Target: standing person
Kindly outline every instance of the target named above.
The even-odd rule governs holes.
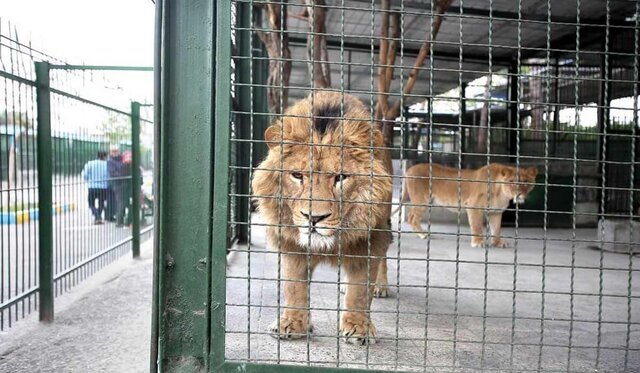
[[[119,177],[117,181],[115,189],[116,201],[116,227],[121,227],[125,225],[125,210],[129,212],[127,219],[128,221],[131,214],[131,207],[130,202],[132,194],[132,178],[131,180],[132,170],[131,165],[132,159],[130,150],[122,153],[121,160],[122,162],[119,171]],[[127,226],[129,223],[127,220]]]
[[[108,191],[108,178],[109,178],[106,159],[108,154],[102,150],[97,153],[97,159],[89,161],[84,167],[82,173],[83,178],[88,186],[88,199],[89,207],[95,219],[94,224],[103,224],[102,214],[104,209]],[[96,201],[98,202],[97,207],[96,206]]]
[[[118,209],[118,201],[116,189],[119,179],[120,171],[122,163],[118,145],[111,145],[109,156],[107,163],[109,179],[108,188],[108,193],[106,215],[106,220],[113,222],[116,221],[116,216]]]

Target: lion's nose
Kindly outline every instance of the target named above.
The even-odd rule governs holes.
[[[312,225],[314,226],[319,222],[329,217],[332,214],[325,214],[311,215],[302,211],[299,212],[308,220],[310,220]]]

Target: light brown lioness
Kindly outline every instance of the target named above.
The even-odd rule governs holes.
[[[472,236],[471,245],[475,247],[484,246],[484,216],[488,209],[488,219],[492,237],[491,246],[506,247],[507,243],[500,238],[502,214],[512,200],[516,203],[523,204],[528,194],[533,189],[538,170],[534,167],[516,169],[496,162],[475,170],[451,168],[436,164],[431,164],[431,173],[429,164],[418,164],[411,167],[406,171],[403,190],[402,203],[410,199],[412,205],[407,215],[408,220],[412,227],[423,239],[427,237],[427,233],[422,230],[421,219],[430,204],[444,207],[456,212],[459,207],[466,209]],[[394,212],[398,212],[399,206]]]
[[[363,104],[353,96],[327,92],[318,92],[313,96],[298,102],[286,112],[282,118],[266,130],[265,137],[270,151],[253,175],[252,188],[258,203],[258,210],[269,225],[267,229],[267,240],[270,247],[281,252],[281,277],[284,282],[284,311],[270,328],[274,336],[286,339],[303,337],[312,330],[309,311],[308,284],[309,277],[319,263],[326,262],[336,266],[339,258],[347,282],[344,307],[340,320],[340,332],[348,342],[356,344],[375,343],[376,330],[368,315],[375,285],[379,283],[378,294],[386,285],[386,264],[384,258],[391,239],[389,222],[391,209],[392,183],[388,152],[371,149],[385,145],[380,130],[369,121],[370,114]]]

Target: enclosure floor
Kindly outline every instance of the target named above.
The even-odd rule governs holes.
[[[337,337],[339,315],[335,309],[344,304],[338,290],[336,269],[324,265],[316,269],[311,286],[311,303],[314,332],[307,340],[279,341],[268,335],[268,327],[275,320],[278,303],[278,255],[267,248],[264,227],[252,225],[250,246],[237,246],[231,256],[227,276],[226,359],[238,361],[389,370],[439,371],[518,370],[620,371],[624,370],[626,347],[628,343],[627,371],[640,371],[640,301],[637,296],[640,289],[639,261],[637,257],[594,250],[589,242],[576,242],[572,249],[572,230],[548,230],[546,242],[542,228],[519,228],[517,244],[509,237],[510,248],[471,248],[469,236],[461,236],[457,242],[455,225],[432,225],[431,240],[422,240],[410,233],[396,234],[389,252],[389,279],[392,289],[390,298],[372,300],[372,319],[378,330],[379,343],[369,346],[352,346]],[[597,240],[596,229],[580,229],[575,232],[578,240]],[[515,237],[515,228],[505,228],[502,236]],[[463,226],[460,233],[468,235],[468,228]],[[573,252],[575,270],[571,270]],[[252,221],[260,222],[255,214]]]

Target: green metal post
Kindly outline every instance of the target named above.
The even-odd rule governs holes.
[[[251,92],[252,74],[250,60],[252,55],[251,34],[251,20],[253,8],[252,4],[242,2],[237,4],[238,10],[238,50],[240,57],[237,62],[238,74],[238,92],[237,107],[242,114],[237,114],[238,122],[237,138],[249,141],[251,137],[251,118],[252,102]],[[251,165],[250,143],[246,142],[238,142],[233,146],[237,146],[237,162],[240,167],[237,171],[237,193],[244,196],[237,198],[235,220],[239,222],[237,232],[238,241],[242,243],[246,242],[248,237],[248,228],[247,224],[249,212],[248,196],[249,192],[249,169]]]
[[[39,231],[39,317],[40,321],[50,322],[54,319],[53,246],[52,207],[52,159],[51,120],[49,62],[35,62],[36,82],[37,120],[37,169],[38,187]]]
[[[267,100],[267,89],[266,87],[268,75],[268,56],[265,46],[258,38],[254,38],[254,56],[259,58],[254,59],[253,77],[254,91],[253,98],[254,116],[253,139],[263,139],[265,131],[269,125],[270,117]],[[253,145],[253,167],[257,167],[267,153],[267,145],[261,142],[258,142]],[[262,9],[254,9],[254,23],[261,24]]]
[[[230,119],[231,63],[231,4],[227,1],[219,1],[216,6],[215,51],[216,68],[215,73],[214,142],[213,175],[214,179],[213,200],[213,214],[210,276],[211,286],[209,337],[210,337],[209,363],[209,373],[223,372],[225,360],[226,281],[227,225],[229,210],[229,188],[230,128],[228,124]]]
[[[131,102],[132,148],[132,171],[131,175],[132,179],[131,183],[132,187],[132,254],[134,258],[140,257],[140,220],[141,208],[140,203],[141,179],[140,160],[141,156],[140,141],[140,103],[136,102]]]
[[[153,118],[153,134],[154,138],[153,149],[153,157],[154,171],[153,194],[155,202],[153,218],[154,229],[153,250],[153,270],[152,279],[153,283],[152,296],[151,334],[150,339],[149,372],[157,372],[159,364],[159,344],[160,314],[162,311],[160,307],[160,273],[162,270],[162,261],[159,244],[160,238],[159,219],[159,213],[157,213],[159,206],[159,202],[160,158],[161,130],[160,126],[162,115],[162,84],[163,76],[161,68],[163,57],[162,51],[164,30],[162,26],[164,17],[163,16],[164,4],[163,0],[156,0],[155,4],[154,47],[154,70],[153,74],[154,86],[154,92],[153,105],[154,109]]]
[[[212,188],[213,166],[213,103],[215,103],[214,86],[216,59],[214,55],[217,2],[208,0],[174,1],[157,1],[161,6],[161,53],[156,68],[160,75],[156,86],[160,101],[157,126],[159,138],[159,174],[156,178],[158,198],[155,204],[158,208],[156,276],[154,286],[157,292],[153,320],[157,320],[156,333],[158,371],[165,372],[187,372],[204,371],[209,365],[210,323],[211,267],[212,219],[213,213]],[[219,56],[220,61],[229,60],[228,56]],[[225,310],[224,302],[215,307]],[[229,91],[219,93],[228,98]],[[224,270],[216,275],[224,277]]]

